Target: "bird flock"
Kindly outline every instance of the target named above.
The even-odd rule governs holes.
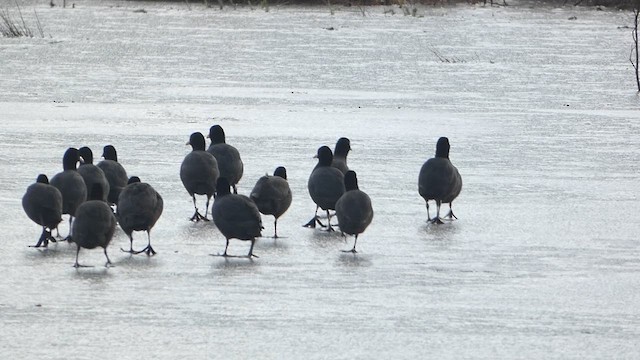
[[[102,248],[109,266],[111,262],[106,251],[118,225],[130,239],[130,247],[121,251],[133,254],[156,255],[151,243],[151,230],[161,216],[164,204],[162,196],[150,185],[136,176],[128,177],[126,170],[118,161],[116,149],[112,144],[103,147],[102,160],[94,166],[92,150],[88,147],[68,148],[63,155],[63,171],[56,174],[49,180],[45,174],[39,174],[35,182],[28,187],[22,199],[23,208],[28,217],[43,228],[35,247],[47,247],[49,242],[68,241],[77,245],[74,267],[81,267],[78,261],[80,249]],[[238,194],[237,185],[243,176],[244,166],[239,152],[234,146],[227,144],[224,130],[219,124],[209,128],[210,147],[206,148],[205,136],[199,132],[192,133],[187,144],[193,149],[183,158],[179,175],[185,189],[193,201],[194,213],[189,220],[195,222],[212,220],[226,240],[225,250],[219,256],[229,257],[228,248],[230,238],[252,242],[246,258],[258,257],[252,253],[256,239],[262,237],[262,214],[274,216],[274,238],[278,238],[278,220],[292,204],[292,194],[287,179],[287,169],[280,165],[272,174],[260,177],[248,196]],[[347,157],[351,147],[350,139],[343,137],[337,141],[334,152],[327,146],[319,147],[316,154],[317,162],[309,177],[307,185],[309,194],[316,206],[315,215],[303,226],[311,228],[318,226],[329,232],[339,230],[342,234],[354,236],[353,248],[344,252],[357,253],[356,246],[358,238],[372,222],[374,213],[371,199],[368,194],[359,189],[357,174],[347,166]],[[459,172],[449,159],[450,144],[448,138],[442,137],[437,141],[435,156],[424,163],[418,176],[418,192],[426,203],[428,223],[439,224],[457,219],[450,207],[462,189],[462,180]],[[133,248],[133,231],[147,231],[147,246],[139,251]],[[65,214],[69,216],[69,233],[65,238],[52,236]],[[206,196],[204,212],[199,208],[196,195]],[[436,202],[436,215],[432,218],[429,211],[429,200]],[[449,203],[449,212],[441,218],[440,209],[443,203]],[[326,213],[326,224],[318,214],[320,208]],[[337,217],[337,225],[332,222]]]

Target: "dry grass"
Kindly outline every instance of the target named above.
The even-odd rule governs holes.
[[[28,25],[17,2],[16,3],[16,10],[18,15],[14,16],[8,8],[0,9],[0,34],[4,37],[9,37],[13,38],[18,37],[34,37],[34,33]],[[39,35],[44,38],[44,32],[36,12],[34,8],[35,25]]]

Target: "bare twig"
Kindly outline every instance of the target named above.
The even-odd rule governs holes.
[[[23,28],[27,36],[32,37],[33,37],[33,35],[29,28],[27,26],[25,21],[18,3],[17,0],[15,2],[18,12],[22,22]]]
[[[332,15],[336,14],[335,13],[334,9],[331,4],[331,0],[326,0],[327,5],[329,8],[331,16]]]
[[[634,26],[632,32],[633,44],[629,58],[630,61],[634,69],[637,87],[640,93],[640,75],[638,66],[640,58],[640,54],[638,52],[639,45],[638,42],[638,25],[640,13],[640,9],[639,5],[640,1],[636,1],[636,5],[633,10],[634,14]]]
[[[35,9],[34,8],[34,13],[36,20],[37,27],[39,31],[41,37],[43,38],[45,37],[44,34],[42,26],[39,20],[39,18]]]

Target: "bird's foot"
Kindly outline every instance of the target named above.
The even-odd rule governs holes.
[[[248,258],[250,259],[254,257],[257,258],[259,258],[260,257],[256,255],[251,253],[252,254],[244,255],[230,255],[226,253],[221,254],[219,253],[217,254],[209,254],[212,256],[218,256],[226,258]]]
[[[302,226],[304,227],[311,228],[315,228],[316,226],[317,217],[314,217],[307,223]]]
[[[444,218],[448,218],[449,220],[458,219],[452,211],[448,211],[450,212],[448,214],[444,216]]]
[[[44,235],[40,237],[38,241],[35,245],[29,245],[29,247],[32,247],[37,248],[42,247],[47,248],[48,246],[48,238]]]
[[[132,254],[136,254],[145,253],[149,256],[152,256],[156,254],[156,251],[149,245],[143,249],[138,251],[132,249],[128,250],[126,250],[122,248],[120,250],[123,252]]]
[[[197,211],[196,211],[192,217],[191,216],[190,221],[197,222],[201,220],[205,221],[209,221],[209,219],[202,215]]]
[[[76,262],[73,266],[73,267],[77,269],[78,268],[87,268],[92,267],[94,266],[88,265],[82,265]]]
[[[63,239],[63,241],[70,242],[70,243],[74,241],[73,240],[72,235],[69,235]]]
[[[215,254],[210,254],[210,256],[214,256],[225,257],[225,258],[230,257],[235,257],[231,255],[228,255],[226,252],[222,254],[219,253]]]
[[[149,256],[152,256],[156,254],[155,250],[149,245],[143,249],[139,251],[134,251],[131,253],[135,254],[146,253],[148,257]]]
[[[439,217],[435,217],[429,220],[429,222],[433,224],[444,224],[444,223]]]
[[[326,225],[320,221],[318,216],[314,216],[307,224],[303,225],[303,227],[314,228],[316,228],[316,224],[317,224],[324,228]]]
[[[355,248],[355,247],[350,250],[341,250],[341,252],[350,253],[356,254],[357,252]]]

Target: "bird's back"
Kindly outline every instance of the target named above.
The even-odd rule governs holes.
[[[235,185],[242,178],[243,172],[243,164],[238,150],[234,147],[225,143],[219,143],[217,144],[211,144],[208,149],[207,152],[211,153],[217,160],[220,176],[227,178],[227,179],[231,185]]]
[[[211,196],[215,192],[216,182],[219,176],[218,163],[213,155],[205,151],[199,150],[195,150],[186,155],[182,163],[180,171],[180,177],[187,191],[192,195],[195,193],[201,195],[206,194]]]
[[[370,197],[367,194],[360,190],[352,190],[346,192],[338,201],[336,204],[336,214],[338,218],[338,223],[341,231],[350,235],[354,235],[362,233],[369,225],[373,218],[373,210]]]
[[[455,185],[457,170],[448,159],[436,157],[428,160],[424,163],[421,169],[418,182],[419,188],[419,194],[426,200],[444,200],[450,193]]]
[[[349,172],[349,166],[348,168],[346,156],[334,155],[331,165],[333,167],[339,170],[345,175],[348,170]]]
[[[255,203],[261,213],[268,215],[272,215],[277,218],[283,214],[290,206],[292,199],[292,194],[288,182],[284,179],[278,176],[273,176],[265,175],[259,179],[252,191],[250,197]]]
[[[125,233],[129,234],[133,231],[149,231],[156,223],[163,211],[163,199],[148,183],[131,183],[121,192],[117,209],[117,215],[119,223]]]
[[[30,219],[40,225],[50,228],[54,228],[60,223],[62,214],[62,195],[58,189],[51,185],[40,183],[36,183],[29,186],[25,194],[22,199],[22,205],[25,212]]]
[[[90,249],[97,247],[106,247],[112,239],[116,226],[116,219],[111,209],[104,201],[96,200],[91,200],[85,202],[78,207],[76,214],[76,218],[73,224],[73,241],[82,247]]]
[[[128,177],[126,171],[122,165],[116,161],[112,160],[104,160],[95,165],[102,170],[109,184],[110,190],[107,198],[109,202],[117,204],[119,195],[126,185],[127,186]]]
[[[102,199],[106,202],[110,190],[110,186],[108,181],[103,170],[95,165],[91,164],[85,164],[78,167],[77,171],[82,177],[85,183],[87,190],[92,189],[95,183],[96,184],[102,187]]]
[[[62,195],[63,205],[63,214],[69,214],[73,216],[78,206],[87,199],[87,189],[83,178],[76,170],[66,170],[57,174],[50,180],[50,184],[58,189]]]
[[[344,174],[339,170],[333,167],[327,166],[315,167],[310,177],[308,183],[308,188],[310,195],[314,202],[324,210],[335,209],[335,204],[339,198],[345,193],[344,178]]]
[[[244,195],[228,194],[229,195],[220,196],[216,198],[212,207],[212,216],[215,224],[223,235],[227,238],[235,238],[243,240],[251,240],[257,237],[261,236],[262,225],[261,218],[258,208],[252,200]]]

